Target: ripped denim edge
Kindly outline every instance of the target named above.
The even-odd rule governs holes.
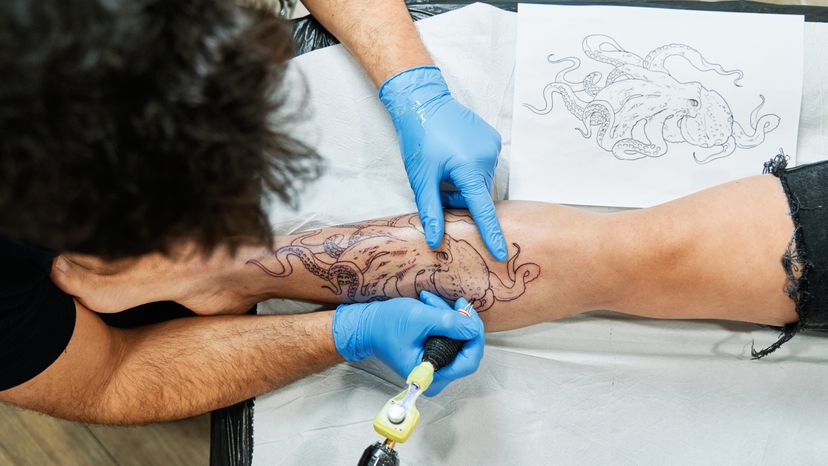
[[[802,330],[807,319],[806,304],[809,298],[809,294],[807,290],[808,278],[811,267],[807,260],[807,249],[804,243],[803,231],[800,225],[799,215],[799,201],[789,188],[785,174],[789,157],[781,151],[764,164],[763,174],[771,174],[779,178],[788,202],[790,215],[794,225],[793,233],[787,248],[780,261],[786,275],[786,283],[783,290],[794,303],[798,320],[782,327],[773,327],[781,332],[777,341],[765,348],[757,351],[752,343],[751,352],[752,359],[760,359],[772,353],[778,349]]]

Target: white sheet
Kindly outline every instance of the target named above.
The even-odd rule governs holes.
[[[817,336],[800,335],[764,361],[749,361],[749,347],[754,338],[758,347],[774,341],[775,333],[751,325],[708,322],[658,321],[614,315],[590,314],[559,322],[489,336],[486,354],[478,373],[454,384],[436,398],[419,400],[422,421],[409,442],[398,447],[403,464],[501,465],[506,464],[818,464],[827,457],[828,418],[821,409],[828,404],[828,373],[825,369],[827,341]],[[316,185],[299,212],[278,209],[272,213],[282,231],[373,217],[415,209],[398,158],[393,131],[369,84],[340,47],[332,47],[301,57],[296,62],[306,73],[316,114],[312,123],[331,167],[324,181]],[[254,413],[254,465],[355,464],[364,448],[378,439],[371,422],[383,403],[400,389],[396,377],[374,362],[355,366],[343,364],[257,398]],[[428,47],[449,73],[449,86],[503,133],[505,155],[498,172],[501,192],[508,158],[515,15],[486,6],[475,5],[417,23]],[[805,93],[799,143],[800,163],[828,158],[828,91],[823,83],[828,75],[828,25],[806,24]],[[269,311],[288,312],[299,308],[293,304],[270,302]]]
[[[327,173],[303,193],[301,212],[292,212],[276,204],[272,216],[277,230],[284,232],[415,211],[416,207],[404,170],[394,129],[386,111],[377,97],[377,90],[355,61],[342,46],[332,46],[293,59],[291,78],[306,82],[311,97],[307,103],[309,119],[294,130],[320,152],[328,161]],[[491,8],[475,6],[472,14],[452,12],[417,22],[424,42],[458,101],[468,106],[501,132],[504,141],[500,162],[496,173],[495,194],[500,200],[505,196],[509,154],[509,135],[511,128],[511,83],[514,58],[514,22],[503,23],[501,34],[489,34],[494,18],[506,17],[510,14]]]
[[[541,5],[519,4],[517,35],[513,146],[520,157],[515,159],[510,172],[510,198],[573,204],[647,208],[712,186],[751,175],[780,147],[792,155],[795,150],[802,92],[803,16],[659,9],[616,6]],[[608,105],[610,129],[602,136],[598,122],[586,110],[597,105]],[[675,49],[660,68],[658,60],[644,60],[664,48]],[[629,140],[648,141],[659,150],[624,145]],[[612,83],[612,74],[624,69],[636,75]],[[598,77],[592,91],[581,82],[588,76]],[[704,148],[706,134],[718,138],[706,141],[714,146]],[[733,132],[727,115],[733,117]],[[759,134],[753,141],[745,136]]]

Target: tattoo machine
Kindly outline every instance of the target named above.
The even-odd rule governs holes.
[[[405,442],[412,433],[420,418],[420,414],[415,404],[418,397],[429,388],[433,380],[434,372],[451,363],[458,354],[465,342],[441,336],[432,336],[426,340],[422,362],[411,371],[406,380],[408,388],[386,402],[375,418],[373,425],[376,432],[386,439],[382,442],[377,442],[366,448],[357,466],[399,466],[399,457],[394,448],[396,444]],[[471,303],[457,311],[469,317],[471,309]]]

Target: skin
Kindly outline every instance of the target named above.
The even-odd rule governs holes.
[[[505,234],[521,247],[520,262],[538,264],[539,276],[526,284],[525,292],[516,299],[495,302],[480,315],[489,331],[505,330],[558,319],[593,310],[608,310],[648,317],[680,319],[719,319],[781,325],[797,320],[793,303],[783,291],[787,279],[779,261],[791,239],[793,227],[784,193],[777,178],[767,175],[736,181],[652,208],[611,214],[598,214],[564,206],[527,202],[501,202],[497,206]],[[322,286],[326,283],[295,260],[292,274],[279,278],[269,277],[279,296],[326,302],[349,301]],[[470,222],[447,222],[447,234],[456,239],[462,239],[479,251],[486,251]],[[410,247],[417,251],[419,261],[427,266],[442,249],[432,252],[424,245],[412,240]],[[505,280],[507,264],[493,261],[483,254],[490,270]],[[292,242],[297,236],[277,238],[275,250]],[[274,254],[269,252],[256,258],[264,264],[272,265]],[[416,229],[400,229],[398,235],[416,237]],[[342,233],[340,226],[326,231],[321,237]],[[465,274],[469,283],[479,275],[470,269]],[[478,257],[467,260],[476,268]],[[413,215],[406,221],[417,223]],[[472,300],[477,296],[466,294],[466,298]],[[511,246],[510,256],[517,251]]]
[[[226,316],[185,318],[128,331],[106,326],[94,312],[76,302],[77,317],[74,333],[66,350],[50,367],[30,381],[0,393],[1,400],[66,419],[109,424],[137,424],[184,418],[238,402],[260,393],[318,371],[342,361],[335,348],[331,334],[331,311],[295,316]]]
[[[646,317],[684,319],[720,319],[779,325],[797,321],[793,303],[783,291],[787,279],[780,262],[794,232],[784,192],[775,176],[762,175],[728,183],[652,208],[607,214],[594,213],[571,207],[533,202],[505,201],[497,203],[504,229],[522,249],[517,264],[537,264],[539,273],[516,299],[494,302],[480,314],[489,331],[506,330],[558,319],[593,310],[608,310]],[[153,254],[128,262],[106,264],[90,256],[65,255],[58,258],[52,277],[56,283],[83,303],[99,311],[114,312],[152,301],[173,300],[202,313],[246,310],[254,303],[274,297],[302,299],[326,303],[365,301],[380,294],[381,288],[367,288],[373,292],[354,300],[331,290],[329,282],[309,271],[296,257],[289,258],[293,271],[279,278],[264,272],[256,262],[272,270],[278,269],[274,252],[291,245],[308,233],[276,237],[273,248],[248,248],[234,257],[222,250],[207,259],[193,254],[188,261]],[[418,238],[418,228],[401,228],[393,231],[402,240],[376,245],[379,251],[397,251],[402,243],[407,250],[382,267],[375,260],[367,275],[374,276],[383,267],[396,274],[401,261],[413,260],[417,267],[428,269],[450,245],[433,251]],[[482,256],[490,271],[506,281],[508,264],[489,259],[472,222],[448,221],[447,234],[480,253],[463,261],[471,266],[462,274],[466,283],[476,282]],[[330,227],[312,236],[319,239],[366,230],[365,225]],[[395,221],[419,226],[416,213]],[[401,295],[414,296],[418,287],[400,287]],[[469,219],[464,211],[451,211],[451,218]],[[470,290],[465,297],[475,299]],[[517,250],[511,245],[510,256]]]
[[[308,0],[302,2],[311,13],[324,27],[338,38],[359,62],[377,87],[398,72],[414,67],[434,64],[420,39],[403,1],[397,0],[362,1],[356,2],[344,0]]]
[[[89,308],[111,312],[152,301],[175,300],[200,313],[238,312],[261,300],[276,296],[331,302],[343,300],[297,260],[292,258],[293,272],[281,278],[267,274],[251,259],[272,267],[273,251],[295,242],[299,235],[276,237],[274,248],[245,249],[233,256],[221,250],[209,257],[182,253],[177,258],[152,255],[128,262],[104,263],[92,257],[65,255],[56,260],[51,279],[77,299],[78,318],[70,346],[50,368],[24,385],[0,393],[0,399],[67,418],[110,423],[134,423],[179,418],[233,403],[289,382],[341,361],[331,340],[330,311],[293,316],[226,316],[186,319],[130,330],[109,329]],[[567,317],[586,311],[603,309],[656,318],[721,319],[780,325],[797,321],[793,303],[783,291],[787,279],[779,260],[788,247],[793,228],[784,194],[777,178],[767,175],[732,182],[654,208],[601,215],[559,205],[527,202],[501,202],[498,207],[506,234],[522,247],[519,263],[536,263],[540,272],[514,300],[494,301],[481,315],[489,331],[505,330]],[[406,260],[414,258],[414,267],[432,265],[441,251],[414,240],[420,233],[414,228],[405,228],[394,233],[409,237]],[[472,222],[449,221],[446,234],[488,256]],[[507,276],[506,264],[486,258],[491,272],[502,278]],[[365,225],[324,229],[322,237],[361,229]],[[416,213],[402,217],[407,224],[418,225]],[[389,259],[388,268],[400,265]]]
[[[226,251],[218,251],[206,260],[189,245],[181,244],[174,259],[154,254],[115,263],[104,263],[93,258],[76,258],[75,262],[57,261],[53,280],[76,292],[77,321],[72,339],[65,352],[48,369],[27,383],[0,393],[0,400],[67,418],[94,422],[128,424],[183,418],[228,405],[272,389],[342,361],[331,337],[331,311],[302,316],[259,317],[235,316],[184,319],[127,331],[108,327],[91,311],[112,312],[130,307],[130,303],[151,302],[168,293],[200,314],[239,314],[273,293],[252,288],[238,272],[251,267],[235,260],[253,252],[242,250],[235,258]],[[349,48],[377,85],[397,72],[416,66],[432,64],[402,1],[346,2],[342,0],[308,0],[304,2],[317,19]],[[93,291],[100,278],[111,282],[112,289]],[[176,290],[158,282],[162,277],[177,281]],[[385,46],[376,48],[380,36]]]
[[[171,258],[155,254],[109,264],[93,257],[65,254],[56,260],[51,279],[76,299],[77,319],[72,339],[63,354],[44,372],[20,386],[0,392],[0,400],[65,418],[103,423],[130,424],[182,418],[225,406],[280,386],[342,361],[333,344],[330,311],[290,316],[249,316],[231,315],[189,318],[126,331],[105,326],[94,312],[115,312],[149,302],[172,299],[203,315],[241,313],[264,299],[280,296],[330,302],[341,300],[318,277],[300,266],[287,277],[272,277],[249,260],[265,262],[274,255],[270,248],[243,249],[234,255],[222,249],[205,258],[190,245],[180,244]],[[786,278],[779,261],[793,232],[784,195],[776,178],[765,176],[738,181],[651,209],[601,216],[566,207],[534,203],[500,203],[498,209],[506,237],[521,246],[521,259],[539,266],[540,273],[518,298],[495,302],[481,315],[490,330],[503,330],[561,318],[597,308],[661,318],[717,318],[779,325],[797,320],[793,305],[782,291]],[[349,48],[377,85],[401,70],[433,63],[420,41],[402,2],[345,2],[341,0],[305,0],[312,13]],[[482,253],[492,274],[508,277],[507,264],[491,262],[473,224],[458,220],[447,225],[446,233]],[[410,246],[404,256],[416,258],[414,266],[433,264],[441,250],[431,251],[415,228],[401,233]],[[291,243],[295,236],[275,239],[275,249]]]

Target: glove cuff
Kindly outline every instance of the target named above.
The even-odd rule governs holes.
[[[409,111],[415,111],[432,100],[445,96],[451,96],[450,92],[439,68],[433,65],[416,67],[397,73],[385,81],[380,88],[378,94],[380,99],[393,117],[397,117]]]
[[[332,331],[335,345],[338,352],[348,362],[357,361],[374,356],[367,345],[365,332],[368,326],[365,323],[367,310],[365,304],[354,304],[350,305],[339,305],[333,315],[332,326]]]

